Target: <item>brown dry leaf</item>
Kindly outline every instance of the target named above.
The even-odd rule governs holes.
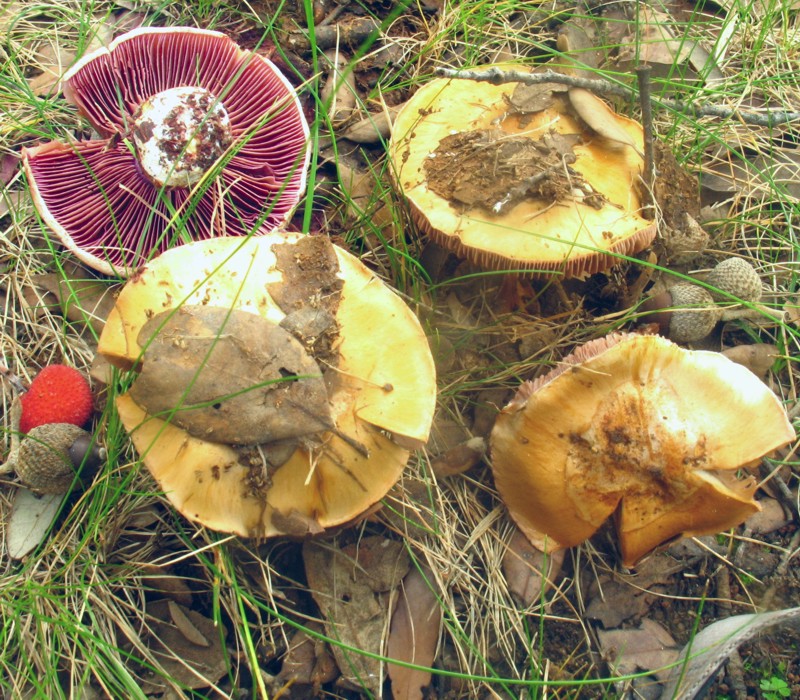
[[[670,81],[703,80],[706,84],[724,80],[724,76],[716,64],[714,57],[695,41],[685,36],[678,36],[674,29],[677,25],[669,14],[644,7],[637,14],[637,20],[635,24],[635,34],[620,40],[620,45],[624,47],[619,53],[616,66],[621,70],[632,71],[637,64],[648,64],[651,68],[653,77],[664,78]]]
[[[76,54],[56,44],[47,43],[42,45],[36,53],[35,67],[42,72],[28,81],[29,86],[34,95],[44,95],[54,91],[63,73],[75,62]]]
[[[437,478],[441,478],[462,473],[472,468],[480,462],[487,450],[486,440],[481,437],[474,437],[447,450],[431,461],[431,467]]]
[[[387,643],[387,657],[425,667],[431,667],[435,659],[442,619],[442,609],[436,594],[431,587],[432,573],[425,568],[412,568],[402,583],[396,608],[392,620]],[[432,673],[388,663],[387,670],[391,683],[394,700],[422,700],[424,687],[430,683]]]
[[[636,573],[631,575],[615,574],[594,579],[587,594],[586,617],[597,620],[607,629],[618,627],[623,622],[633,617],[644,617],[657,594],[665,590],[661,585],[669,582],[673,574],[685,567],[685,562],[676,560],[670,556],[663,553],[656,553],[641,562],[637,568]]]
[[[340,642],[332,645],[332,650],[344,679],[355,688],[365,688],[379,696],[383,681],[381,662],[351,650],[362,650],[377,654],[383,653],[383,640],[388,618],[391,614],[389,590],[398,584],[408,570],[410,563],[403,543],[378,537],[368,537],[347,548],[352,555],[330,543],[307,542],[302,549],[309,588],[323,615],[328,636]]]
[[[172,601],[158,601],[147,605],[147,612],[151,619],[149,646],[153,654],[175,684],[192,689],[201,688],[215,683],[227,672],[227,659],[222,640],[227,634],[225,628],[221,629],[210,619],[193,610],[178,605]],[[147,693],[162,692],[168,688],[160,677],[153,674],[144,678],[143,689]],[[176,622],[172,613],[177,607],[180,624]],[[189,637],[204,640],[208,644],[198,644]]]
[[[300,437],[333,427],[327,393],[320,368],[301,343],[286,330],[256,314],[219,307],[186,305],[177,310],[158,313],[142,327],[137,341],[145,350],[142,370],[131,389],[132,398],[151,415],[161,416],[184,429],[193,436],[228,444],[250,445]]]
[[[615,672],[622,676],[643,671],[652,672],[662,683],[669,675],[670,669],[666,668],[678,658],[679,649],[675,641],[666,629],[655,621],[645,618],[638,629],[597,630],[600,647],[604,657]]]
[[[768,497],[764,497],[759,500],[762,509],[747,519],[746,526],[755,534],[768,534],[777,530],[789,524],[792,520],[791,516],[787,516],[786,512],[778,499]]]
[[[774,364],[776,360],[781,354],[779,348],[773,344],[763,343],[756,343],[754,344],[742,345],[736,346],[723,350],[722,354],[733,361],[746,367],[758,376],[764,377]]]
[[[281,669],[275,679],[276,688],[274,694],[277,698],[277,690],[289,683],[294,686],[301,685],[310,685],[316,687],[335,679],[338,674],[338,670],[334,661],[323,642],[301,629],[295,631],[289,641],[287,651],[283,658]],[[307,625],[313,632],[322,633],[322,626],[312,622]]]
[[[631,136],[620,124],[618,115],[608,106],[606,102],[589,91],[582,88],[572,87],[568,92],[570,103],[580,117],[590,128],[604,139],[620,148],[628,146],[642,156],[641,152],[637,144]]]
[[[102,330],[107,317],[114,305],[117,293],[122,284],[110,284],[105,280],[97,279],[78,263],[66,261],[60,273],[49,273],[34,275],[32,279],[33,283],[54,297],[54,301],[59,305],[63,314],[68,320],[88,325],[98,335]],[[49,305],[50,301],[46,295],[44,301]]]
[[[511,596],[523,607],[527,607],[541,599],[559,575],[565,554],[563,549],[547,554],[534,547],[516,527],[502,561],[502,568]]]
[[[171,573],[168,567],[149,563],[144,563],[141,568],[143,572],[142,581],[146,588],[151,588],[165,595],[168,599],[185,606],[191,606],[193,599],[193,594],[185,579]]]
[[[193,623],[185,611],[187,609],[172,600],[168,600],[167,603],[171,619],[177,628],[191,643],[201,647],[210,647],[211,643]]]

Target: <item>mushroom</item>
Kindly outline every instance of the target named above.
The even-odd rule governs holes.
[[[779,400],[754,374],[717,353],[686,350],[656,335],[617,334],[582,345],[549,374],[524,384],[498,417],[491,436],[492,465],[497,489],[519,527],[536,546],[558,549],[577,545],[588,538],[613,514],[624,565],[632,566],[653,549],[677,537],[716,533],[737,525],[760,507],[753,497],[756,485],[752,478],[736,479],[735,472],[794,439],[796,435]]]
[[[601,135],[589,127],[557,85],[537,86],[536,93],[521,102],[518,83],[495,85],[467,80],[436,79],[419,89],[396,116],[389,152],[394,176],[416,223],[433,241],[483,267],[547,274],[560,273],[567,277],[588,275],[609,268],[622,256],[632,255],[646,247],[655,236],[656,226],[641,215],[642,202],[637,192],[642,165],[642,126],[613,112],[590,92],[583,96],[582,112],[592,111],[586,100],[599,101],[614,126]]]
[[[308,127],[294,89],[269,60],[238,47],[231,39],[218,32],[184,27],[135,29],[81,60],[65,74],[62,83],[65,98],[75,105],[101,138],[65,143],[53,142],[22,150],[22,159],[37,210],[62,243],[87,265],[103,273],[127,275],[155,254],[184,241],[265,232],[283,225],[291,215],[305,187],[309,150]]]
[[[190,244],[168,251],[146,265],[122,290],[99,341],[99,352],[119,368],[143,370],[129,391],[116,399],[117,411],[143,461],[174,506],[189,519],[211,528],[246,536],[303,535],[348,522],[379,501],[399,477],[413,448],[426,442],[435,403],[435,371],[426,337],[411,310],[358,260],[323,237],[278,233],[248,239],[225,237]],[[240,356],[226,368],[230,344],[240,347],[239,355],[249,355],[254,343],[239,328],[247,323],[245,317],[251,317],[259,334],[266,327],[285,329],[299,341],[269,365],[280,370],[277,380],[239,372]],[[212,417],[234,397],[244,400],[228,420],[234,424],[244,420],[250,394],[254,403],[278,410],[264,419],[264,434],[236,435],[250,444],[226,442],[231,437],[206,431],[211,422],[174,420],[187,408],[204,408]],[[137,388],[150,364],[163,358],[155,342],[163,335],[164,341],[186,349],[168,368],[193,369],[177,386],[174,412],[149,407],[148,392],[156,402],[162,390],[157,383]],[[292,418],[305,429],[272,440],[270,434],[284,408],[301,408],[311,419]],[[272,393],[272,389],[321,381],[323,393],[320,399],[317,385],[304,405],[301,395]],[[179,331],[181,316],[202,318],[207,327],[202,333]],[[235,324],[219,314],[201,317],[199,309],[213,307],[235,315]],[[218,380],[217,396],[191,394],[195,389],[205,391]],[[265,353],[271,353],[276,344],[261,340]],[[303,352],[307,353],[302,371],[294,368]],[[333,326],[321,322],[326,312],[332,316]],[[235,375],[236,383],[228,384],[227,375]],[[195,345],[200,334],[205,345]]]

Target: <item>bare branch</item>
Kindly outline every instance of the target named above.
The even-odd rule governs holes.
[[[435,73],[442,77],[488,82],[497,85],[512,82],[517,82],[529,85],[549,82],[587,89],[597,94],[612,95],[630,98],[636,96],[636,91],[624,85],[601,79],[589,79],[560,73],[550,70],[534,73],[511,70],[502,70],[494,67],[483,70],[458,70],[443,68],[436,68]],[[733,118],[748,125],[770,127],[789,122],[800,120],[800,112],[766,109],[758,111],[744,111],[720,105],[708,104],[696,104],[664,97],[651,100],[657,106],[697,117]]]

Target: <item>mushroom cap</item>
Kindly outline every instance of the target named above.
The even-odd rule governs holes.
[[[568,277],[595,273],[614,265],[616,255],[631,255],[645,248],[656,235],[655,225],[641,216],[637,184],[644,161],[634,148],[600,138],[579,121],[564,100],[556,99],[551,106],[537,112],[520,115],[507,113],[515,83],[501,85],[465,80],[436,79],[419,89],[400,111],[394,124],[389,153],[395,179],[409,203],[411,213],[417,224],[436,242],[486,268],[519,269],[534,273],[562,273]],[[569,193],[561,198],[524,196],[512,206],[496,205],[500,213],[481,207],[460,207],[434,190],[426,172],[431,160],[442,156],[442,141],[457,134],[468,135],[495,129],[499,140],[511,139],[521,151],[529,152],[554,132],[580,142],[572,147],[576,160],[571,166],[591,188],[605,198],[597,208]],[[615,114],[616,123],[641,150],[643,137],[640,124]],[[490,172],[497,166],[488,159],[485,164],[467,163],[466,169]],[[464,175],[454,167],[452,177]],[[510,182],[512,188],[520,182]]]
[[[53,142],[22,150],[23,163],[37,210],[65,246],[87,265],[106,274],[128,275],[151,256],[187,240],[199,240],[220,235],[240,235],[265,232],[282,226],[291,216],[305,188],[307,166],[310,155],[309,132],[300,102],[292,86],[269,60],[240,48],[222,33],[185,27],[135,29],[77,62],[61,81],[65,98],[73,104],[103,138],[71,143]],[[130,131],[144,102],[160,92],[185,85],[206,90],[223,104],[230,120],[231,146],[209,175],[191,187],[156,187],[140,166]]]
[[[686,350],[659,336],[619,334],[583,345],[551,374],[524,384],[498,417],[491,438],[492,465],[497,489],[515,521],[534,544],[555,549],[577,545],[592,535],[610,516],[614,515],[624,564],[632,565],[656,547],[676,537],[716,533],[736,525],[758,509],[753,479],[737,480],[732,473],[796,438],[795,433],[779,400],[754,374],[717,353]]]
[[[730,295],[744,301],[755,302],[759,301],[763,293],[761,278],[751,264],[743,258],[733,257],[721,261],[713,268],[706,279],[707,283],[713,287],[709,290],[710,294],[715,300],[727,302],[731,300]]]
[[[211,528],[247,536],[301,535],[347,522],[381,499],[399,477],[413,447],[426,441],[436,401],[435,371],[428,344],[419,322],[403,301],[350,254],[334,246],[342,287],[335,318],[338,323],[338,364],[327,372],[329,409],[337,430],[321,433],[322,451],[298,445],[289,459],[270,474],[270,482],[263,489],[252,486],[253,475],[233,446],[194,437],[180,427],[147,414],[128,392],[117,399],[117,411],[141,458],[174,506],[188,518]],[[116,365],[128,369],[136,366],[144,352],[138,341],[141,328],[157,313],[187,305],[209,304],[249,312],[279,324],[285,314],[266,290],[283,279],[273,246],[294,244],[303,236],[286,234],[259,237],[217,239],[189,244],[167,252],[144,267],[122,290],[99,341],[99,352]]]

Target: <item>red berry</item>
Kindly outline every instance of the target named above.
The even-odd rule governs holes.
[[[74,368],[63,365],[51,365],[41,370],[32,382],[30,388],[20,397],[22,408],[19,430],[24,434],[38,426],[51,423],[69,423],[81,427],[87,423],[93,412],[93,399],[90,387],[84,376]]]

